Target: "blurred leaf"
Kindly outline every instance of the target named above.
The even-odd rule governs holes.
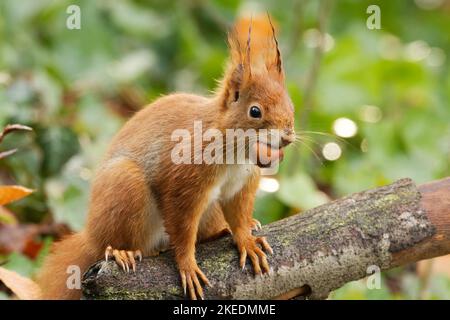
[[[160,32],[164,32],[164,28],[169,27],[164,24],[164,16],[158,14],[148,7],[140,6],[132,2],[123,2],[113,3],[105,2],[103,5],[108,8],[112,15],[113,21],[120,27],[131,34],[145,35],[152,34],[158,34],[157,29]]]
[[[17,219],[13,213],[6,208],[2,206],[0,206],[0,224],[13,225],[17,224],[18,223]]]
[[[281,202],[280,202],[274,194],[263,194],[258,196],[255,204],[254,213],[254,217],[258,220],[263,224],[266,224],[280,219],[284,217],[286,209],[286,206]]]
[[[4,205],[20,199],[24,197],[25,197],[33,192],[33,190],[24,187],[18,186],[0,186],[0,205]]]
[[[120,61],[115,62],[109,69],[109,74],[119,82],[129,82],[134,81],[140,76],[148,72],[154,65],[156,63],[154,53],[149,50],[141,50],[139,51],[133,52],[128,55],[123,57]]]
[[[39,235],[43,231],[41,225],[29,224],[17,224],[11,225],[0,225],[0,254],[8,254],[12,252],[18,252],[22,253],[28,257],[33,259],[36,257],[42,246],[42,243],[37,239]]]
[[[369,289],[367,285],[367,280],[365,279],[349,282],[340,288],[332,292],[330,296],[331,299],[342,300],[386,300],[394,298],[386,284],[382,276],[380,288]]]
[[[427,294],[425,298],[433,299],[450,300],[450,277],[442,275],[434,275],[436,276],[432,276],[429,282],[429,286]]]
[[[29,258],[18,252],[13,252],[8,256],[7,262],[3,265],[6,269],[15,271],[16,272],[23,276],[30,278],[32,276],[36,269],[34,262]]]
[[[42,129],[37,132],[37,141],[42,148],[44,153],[44,157],[42,165],[42,171],[45,176],[50,176],[58,173],[69,159],[78,152],[80,147],[77,136],[71,128],[58,126],[53,126]]]
[[[90,188],[88,182],[80,177],[81,170],[89,170],[84,167],[85,164],[82,157],[73,157],[66,165],[59,176],[47,180],[45,184],[45,189],[48,196],[48,203],[54,214],[55,222],[64,223],[70,226],[72,230],[78,231],[83,227],[88,208],[88,197]]]
[[[13,271],[8,270],[4,268],[0,267],[0,281],[2,281],[19,299],[24,300],[30,300],[39,298],[41,296],[41,292],[39,286],[29,278],[26,278]]]
[[[279,199],[289,206],[300,209],[305,210],[321,205],[329,201],[328,197],[323,192],[319,191],[311,177],[306,174],[299,172],[292,176],[282,177],[280,181],[280,189],[277,195]]]
[[[404,275],[401,279],[402,283],[402,291],[406,298],[409,299],[419,299],[420,297],[421,286],[420,279],[413,274],[409,273]]]

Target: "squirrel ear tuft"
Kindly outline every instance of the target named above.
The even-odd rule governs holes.
[[[261,16],[254,18],[242,18],[237,21],[234,26],[228,34],[228,41],[230,49],[231,61],[234,70],[240,68],[242,74],[242,82],[251,79],[252,72],[266,72],[275,80],[280,81],[284,81],[284,73],[282,67],[282,62],[274,25],[268,13],[267,17]]]
[[[272,36],[273,41],[272,44],[274,47],[272,51],[273,56],[271,61],[267,61],[271,63],[268,69],[270,73],[274,71],[276,72],[275,74],[280,77],[280,80],[284,80],[284,73],[282,67],[281,54],[278,45],[278,41],[276,37],[276,35],[275,28],[273,24],[270,16],[267,12],[267,16],[270,26],[271,26]]]

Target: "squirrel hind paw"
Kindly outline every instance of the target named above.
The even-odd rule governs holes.
[[[255,231],[260,231],[258,230],[262,229],[262,225],[260,221],[254,218],[253,217],[251,224],[251,229]]]
[[[118,266],[122,268],[124,272],[129,272],[131,268],[135,273],[136,271],[136,258],[139,262],[142,261],[142,254],[141,250],[121,250],[113,249],[112,246],[108,246],[105,251],[105,261],[108,261],[110,257],[114,258]]]

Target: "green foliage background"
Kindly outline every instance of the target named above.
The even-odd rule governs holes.
[[[305,97],[310,94],[312,111],[303,130],[323,132],[331,135],[305,133],[313,142],[289,148],[277,178],[282,188],[276,193],[260,193],[255,214],[264,224],[349,193],[386,184],[403,177],[409,177],[420,183],[450,175],[450,78],[449,67],[450,1],[373,1],[337,0],[332,2],[326,24],[330,49],[324,53],[318,64],[317,79],[310,92],[306,92],[317,54],[311,43],[311,29],[317,29],[321,1],[130,1],[95,1],[5,0],[0,2],[0,128],[9,123],[21,123],[34,128],[34,134],[8,136],[1,148],[18,147],[19,153],[0,162],[0,182],[20,184],[38,190],[33,195],[9,207],[23,223],[62,222],[74,230],[82,228],[86,215],[90,179],[109,141],[128,117],[142,105],[172,91],[188,91],[207,95],[221,76],[227,53],[225,31],[239,13],[270,11],[280,28],[279,40],[287,74],[287,81],[300,123]],[[333,298],[450,298],[450,280],[443,276],[430,278],[426,287],[414,273],[404,269],[383,275],[382,290],[367,290],[363,281],[352,283],[334,293]],[[359,126],[357,135],[345,140],[332,137],[332,122],[341,116],[351,119]],[[31,275],[36,264],[17,252],[9,257],[9,267]],[[367,7],[375,3],[381,7],[381,30],[370,30],[366,27]],[[81,7],[81,30],[66,29],[67,7],[75,3]],[[326,161],[320,151],[329,140],[339,143],[343,155],[336,161]],[[377,106],[383,117],[374,123],[364,115],[364,105]],[[391,290],[387,282],[395,278],[400,284],[400,291]],[[425,7],[427,3],[438,3],[436,8]]]

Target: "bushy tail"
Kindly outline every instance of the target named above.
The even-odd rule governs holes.
[[[87,245],[86,237],[84,233],[77,233],[64,238],[62,241],[55,243],[50,254],[46,259],[40,273],[36,279],[42,293],[41,299],[79,299],[81,296],[80,284],[81,286],[81,278],[86,269],[99,258],[98,253],[92,251]]]

